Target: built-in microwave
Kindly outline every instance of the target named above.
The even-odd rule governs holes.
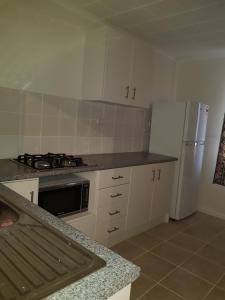
[[[63,217],[72,214],[83,212],[88,210],[89,196],[89,192],[90,182],[86,179],[84,179],[72,174],[66,174],[68,175],[45,176],[40,178],[39,184],[38,205],[52,214],[56,216]]]

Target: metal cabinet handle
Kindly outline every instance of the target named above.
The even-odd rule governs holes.
[[[126,93],[125,98],[127,98],[128,100],[129,94],[130,87],[128,86],[126,86]]]
[[[110,195],[111,198],[115,198],[123,195],[120,193],[116,193],[118,194]]]
[[[114,212],[109,212],[109,215],[112,216],[119,214],[120,212],[121,211],[117,210]]]
[[[30,196],[30,200],[33,204],[34,202],[34,191],[31,191],[30,194],[31,198]]]
[[[116,231],[119,230],[119,227],[115,227],[111,230],[108,230],[108,233],[111,233]]]
[[[136,93],[137,89],[135,87],[133,90],[133,95],[132,99],[135,100],[136,96]]]
[[[159,181],[161,177],[161,171],[162,170],[158,169],[158,179],[157,177],[158,181]]]
[[[153,183],[155,181],[155,177],[156,171],[154,170],[152,171],[153,175],[152,179]]]
[[[111,178],[114,180],[116,180],[124,178],[125,177],[118,175],[120,176],[114,177]]]

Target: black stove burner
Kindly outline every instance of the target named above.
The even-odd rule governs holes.
[[[55,153],[39,154],[33,155],[25,153],[24,155],[19,155],[16,161],[29,166],[35,169],[41,170],[52,169],[60,168],[81,167],[86,166],[88,165],[84,163],[82,158],[80,157],[75,156],[71,155],[67,155],[63,153],[53,154]]]

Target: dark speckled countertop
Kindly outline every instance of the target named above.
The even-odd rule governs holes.
[[[100,170],[117,168],[126,167],[132,166],[167,162],[176,161],[177,158],[152,153],[144,152],[128,152],[126,153],[99,154],[87,155],[82,155],[84,162],[90,166],[86,167],[74,168],[62,169],[58,169],[46,171],[38,171],[31,168],[18,163],[9,159],[0,159],[0,182],[7,181],[24,179],[33,178],[37,178],[43,176],[54,175],[83,172]]]

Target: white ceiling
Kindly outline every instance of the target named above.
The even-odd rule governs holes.
[[[79,0],[72,0],[76,5],[97,16],[103,21],[111,23],[143,38],[148,41],[154,46],[160,49],[173,57],[178,59],[194,57],[203,58],[225,56],[225,0],[89,0],[85,1]]]
[[[40,14],[52,19],[56,19],[73,26],[92,26],[97,23],[104,22],[118,26],[150,42],[152,46],[157,48],[174,58],[179,59],[194,58],[225,57],[225,0],[19,0],[0,0],[0,23],[3,20],[7,10],[18,13],[22,8],[27,9],[32,9],[36,14]]]

